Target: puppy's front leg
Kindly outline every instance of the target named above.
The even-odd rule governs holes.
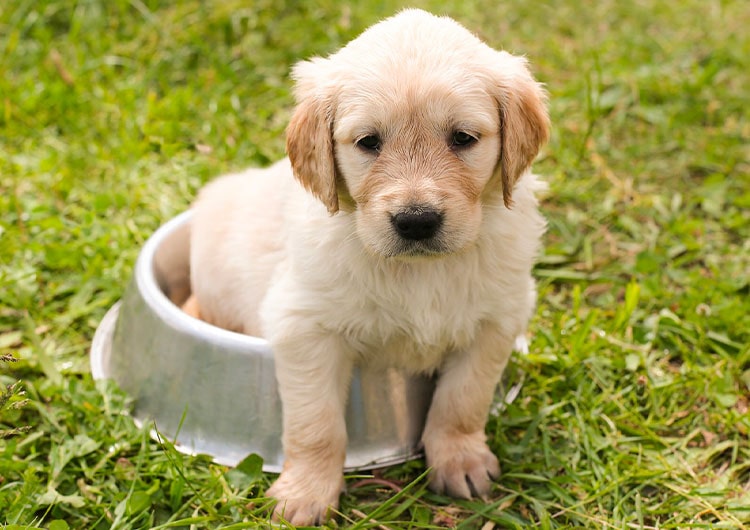
[[[278,501],[274,511],[274,519],[282,518],[296,526],[319,524],[326,520],[331,509],[336,509],[343,486],[343,471],[347,438],[345,420],[345,407],[352,367],[352,361],[344,341],[334,335],[327,335],[320,331],[306,333],[295,330],[293,336],[273,341],[277,375],[283,407],[283,436],[285,461],[282,473],[267,493]]]
[[[468,351],[454,353],[447,361],[441,372],[422,438],[425,448],[427,463],[432,469],[430,477],[430,488],[440,493],[444,492],[454,497],[469,498],[473,495],[483,497],[489,493],[492,478],[496,478],[500,472],[498,460],[486,445],[485,424],[496,386],[510,357],[513,341],[513,337],[485,324],[474,344]]]

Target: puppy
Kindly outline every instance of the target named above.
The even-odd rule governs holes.
[[[508,360],[515,338],[524,333],[534,305],[535,291],[531,271],[545,225],[533,193],[540,185],[528,170],[549,132],[544,92],[529,73],[525,60],[490,48],[453,20],[410,9],[373,26],[337,53],[295,65],[297,106],[288,128],[287,158],[264,170],[251,170],[216,180],[202,191],[194,207],[191,241],[191,313],[221,327],[267,338],[273,347],[283,408],[285,467],[268,494],[278,500],[275,515],[298,525],[321,523],[338,506],[346,444],[345,406],[353,363],[380,363],[416,373],[437,373],[439,378],[422,437],[433,490],[459,497],[485,496],[499,473],[498,461],[486,444],[484,427],[495,389]]]

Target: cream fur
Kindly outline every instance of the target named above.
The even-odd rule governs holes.
[[[495,387],[508,360],[515,338],[524,333],[534,305],[535,292],[531,272],[545,224],[533,193],[542,186],[527,169],[549,133],[544,94],[529,73],[524,60],[487,47],[456,22],[409,9],[373,27],[331,57],[299,63],[294,69],[298,105],[288,132],[289,157],[264,170],[252,170],[220,178],[203,189],[194,207],[191,238],[192,314],[223,327],[268,338],[274,348],[284,415],[285,469],[268,493],[279,500],[275,513],[297,525],[322,522],[338,503],[346,443],[344,411],[352,365],[357,362],[381,363],[414,372],[439,373],[439,381],[423,437],[433,488],[459,497],[485,496],[499,471],[498,461],[485,444],[484,428]],[[390,217],[413,205],[439,210],[443,222],[433,239],[407,242],[395,230]],[[377,135],[382,142],[378,151],[364,149],[356,142],[366,135]],[[452,144],[458,130],[478,139],[466,148]]]

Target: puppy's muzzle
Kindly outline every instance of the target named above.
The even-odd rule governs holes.
[[[406,240],[413,241],[420,241],[432,238],[437,234],[443,222],[443,215],[435,209],[420,207],[411,207],[391,216],[391,222],[395,230],[400,237]]]

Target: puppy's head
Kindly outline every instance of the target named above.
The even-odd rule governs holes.
[[[491,49],[454,21],[416,10],[407,10],[374,26],[331,57],[298,63],[294,70],[298,105],[288,128],[287,149],[296,178],[334,213],[341,209],[355,215],[358,235],[368,249],[385,257],[408,257],[456,252],[470,245],[479,236],[483,204],[502,202],[510,209],[514,184],[528,168],[548,136],[549,125],[543,91],[530,75],[524,59]]]

